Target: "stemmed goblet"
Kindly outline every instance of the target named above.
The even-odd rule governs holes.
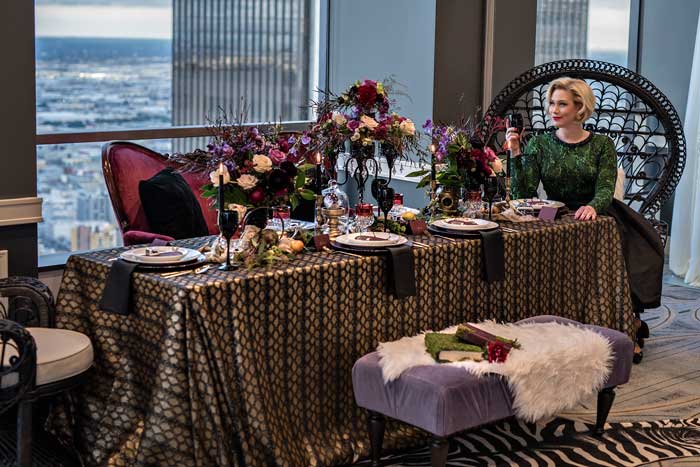
[[[378,194],[380,198],[377,199],[379,207],[384,215],[384,230],[386,233],[387,227],[388,217],[388,213],[392,208],[394,204],[394,200],[395,190],[389,187],[384,187],[380,189]]]
[[[489,221],[493,220],[492,219],[492,203],[494,198],[499,191],[498,178],[495,176],[491,176],[485,178],[484,185],[484,197],[488,200],[489,217]]]
[[[234,210],[224,210],[220,212],[219,219],[219,226],[221,233],[226,240],[226,262],[218,268],[223,271],[229,271],[237,268],[230,263],[230,242],[233,235],[235,234],[239,227],[239,219],[238,212]]]

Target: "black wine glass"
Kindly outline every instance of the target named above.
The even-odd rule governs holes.
[[[226,259],[225,263],[219,267],[220,270],[225,271],[236,269],[230,262],[230,242],[232,237],[238,229],[239,225],[239,219],[238,212],[234,210],[224,210],[220,212],[219,221],[219,225],[221,233],[226,240]]]
[[[484,196],[488,202],[489,210],[489,220],[492,221],[492,206],[493,200],[499,190],[498,178],[495,176],[491,176],[485,178],[484,185]]]
[[[384,214],[384,230],[386,233],[388,220],[388,213],[392,208],[394,204],[394,200],[395,190],[389,187],[386,187],[381,190],[380,195],[380,199],[378,199],[379,207]]]

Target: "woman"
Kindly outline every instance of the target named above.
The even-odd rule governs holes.
[[[520,135],[515,128],[508,128],[506,136],[513,158],[512,196],[516,198],[531,198],[537,196],[537,188],[540,180],[549,198],[564,202],[575,214],[575,219],[592,220],[599,214],[604,213],[612,201],[617,173],[615,146],[609,137],[592,133],[583,129],[583,124],[594,110],[595,98],[591,89],[584,81],[570,78],[561,78],[550,83],[547,94],[548,112],[556,128],[555,132],[532,137],[521,158]]]
[[[622,234],[624,251],[636,317],[637,337],[634,362],[641,363],[644,338],[648,337],[648,327],[639,317],[639,313],[645,309],[659,306],[663,265],[663,248],[651,226],[638,214],[622,203],[612,203],[617,173],[617,156],[613,142],[609,137],[584,130],[583,124],[594,111],[595,99],[593,92],[585,81],[566,77],[551,81],[547,94],[548,112],[557,131],[532,137],[522,155],[520,144],[521,134],[514,128],[507,128],[506,140],[511,151],[513,172],[512,191],[513,198],[529,198],[537,196],[537,188],[541,180],[548,197],[565,203],[568,208],[575,212],[574,217],[580,220],[594,220],[600,214],[608,214],[615,218]]]

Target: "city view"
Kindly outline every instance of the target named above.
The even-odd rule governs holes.
[[[171,41],[154,39],[41,38],[36,40],[37,60],[37,133],[72,132],[108,129],[160,128],[170,126],[172,120],[171,83]],[[39,254],[44,255],[54,253],[108,247],[120,244],[121,236],[117,227],[101,169],[101,143],[37,146],[38,196],[43,198],[43,223],[39,223]],[[148,146],[164,154],[171,151],[171,140],[148,141]]]

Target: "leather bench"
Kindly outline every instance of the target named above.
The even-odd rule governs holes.
[[[379,465],[386,416],[429,431],[433,436],[431,447],[432,467],[445,466],[448,446],[447,439],[452,434],[512,416],[514,412],[512,407],[513,397],[504,378],[497,375],[489,375],[479,378],[468,373],[464,369],[447,365],[417,366],[405,371],[397,380],[384,384],[378,353],[373,352],[359,359],[354,365],[352,375],[356,403],[369,411],[368,429],[369,433],[372,465]],[[596,422],[593,433],[600,435],[615,397],[614,388],[629,381],[634,347],[630,338],[621,332],[593,325],[587,325],[556,316],[539,316],[519,321],[518,324],[537,322],[551,322],[572,323],[598,332],[611,342],[613,353],[612,369],[603,389],[598,393]]]

